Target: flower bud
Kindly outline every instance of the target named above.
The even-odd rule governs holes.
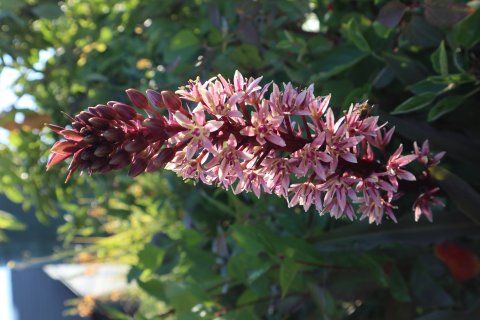
[[[142,122],[142,126],[149,128],[160,129],[166,128],[165,127],[165,123],[166,122],[162,121],[164,119],[152,118],[147,118]]]
[[[112,142],[117,142],[123,139],[124,138],[124,134],[123,130],[116,128],[110,128],[103,133],[103,136],[107,141]]]
[[[98,140],[98,138],[94,135],[91,134],[89,135],[84,136],[83,141],[89,144],[93,144],[97,142]]]
[[[147,160],[142,158],[138,158],[132,165],[128,173],[129,176],[131,177],[135,177],[144,172],[147,166]]]
[[[59,133],[67,139],[74,141],[79,142],[83,140],[83,135],[78,132],[73,130],[66,129],[59,132]]]
[[[124,150],[130,153],[135,153],[141,151],[147,147],[148,145],[146,141],[142,138],[138,138],[128,143],[124,146]]]
[[[94,155],[97,157],[104,157],[108,155],[113,149],[113,147],[109,144],[103,144],[99,146],[95,149]]]
[[[89,112],[83,111],[77,115],[76,114],[75,119],[79,121],[84,123],[88,123],[88,120],[93,117],[95,115]]]
[[[147,172],[152,172],[158,170],[162,168],[169,162],[174,158],[175,154],[173,148],[164,148],[155,156],[150,160],[146,169]]]
[[[58,134],[62,134],[60,132],[66,128],[58,126],[57,125],[49,124],[45,124],[49,129]]]
[[[153,105],[159,108],[165,108],[165,104],[164,104],[162,96],[159,92],[149,89],[146,92],[148,98]]]
[[[106,119],[111,120],[115,119],[117,116],[117,114],[113,108],[105,106],[106,105],[97,105],[95,108],[99,116]]]
[[[92,148],[87,148],[83,150],[80,156],[81,159],[87,161],[93,159],[94,155],[94,149]]]
[[[137,113],[136,112],[131,106],[121,103],[115,103],[113,106],[113,108],[117,113],[123,120],[130,120],[134,119]]]
[[[174,92],[170,91],[162,91],[161,94],[164,104],[166,108],[173,112],[178,110],[182,107],[182,103],[180,99]]]
[[[84,127],[84,124],[80,123],[82,122],[74,121],[71,125],[74,129],[79,130]]]
[[[92,163],[90,167],[90,169],[94,171],[98,171],[102,169],[103,167],[108,165],[108,159],[106,158],[95,158],[95,159]]]
[[[126,92],[129,98],[136,107],[140,109],[149,110],[151,109],[147,98],[140,92],[134,89],[127,89]]]
[[[108,120],[101,118],[97,117],[93,117],[88,120],[88,121],[92,126],[100,130],[105,130],[109,128],[110,127],[110,123]]]
[[[79,148],[75,142],[69,141],[58,141],[52,146],[51,151],[55,153],[72,153],[78,150]]]
[[[120,150],[114,154],[109,162],[110,165],[113,165],[118,167],[122,167],[130,163],[130,157],[129,153],[123,150]]]

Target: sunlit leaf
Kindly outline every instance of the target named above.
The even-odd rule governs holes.
[[[400,114],[409,113],[415,111],[420,110],[426,107],[431,103],[435,96],[435,95],[436,94],[427,92],[416,96],[414,96],[405,101],[395,108],[391,113],[394,114]]]

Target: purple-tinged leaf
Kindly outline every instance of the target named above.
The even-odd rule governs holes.
[[[402,3],[398,1],[390,1],[384,5],[381,9],[377,18],[378,22],[387,27],[392,28],[396,27],[398,25],[407,9],[407,6]]]

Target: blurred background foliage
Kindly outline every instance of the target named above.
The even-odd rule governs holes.
[[[0,145],[0,191],[26,209],[33,207],[40,222],[62,219],[57,233],[64,243],[63,255],[75,262],[114,262],[132,265],[127,279],[137,285],[123,295],[117,310],[101,299],[89,304],[110,315],[111,319],[294,319],[480,319],[479,259],[480,187],[480,133],[478,104],[480,93],[480,2],[447,0],[403,1],[290,0],[235,1],[213,0],[115,1],[105,0],[79,1],[2,0],[0,7],[0,69],[13,68],[21,72],[14,86],[17,96],[32,95],[38,108],[24,109],[15,104],[0,114],[0,126],[9,131],[8,142]],[[382,119],[397,127],[397,142],[411,146],[412,140],[429,140],[434,150],[448,151],[441,168],[434,173],[443,189],[446,208],[436,211],[433,224],[423,221],[415,224],[411,208],[399,202],[399,224],[388,221],[379,227],[360,222],[339,221],[297,208],[288,209],[284,201],[273,196],[257,199],[249,194],[237,196],[220,190],[184,182],[166,171],[130,178],[124,173],[77,177],[65,185],[66,165],[45,172],[49,149],[57,137],[43,127],[44,122],[66,124],[68,120],[63,113],[74,114],[86,107],[111,100],[126,101],[125,88],[173,90],[198,76],[205,80],[219,73],[231,77],[237,68],[246,76],[264,76],[265,81],[291,82],[303,88],[313,82],[318,95],[332,93],[332,103],[339,113],[351,103],[368,99]],[[0,211],[0,229],[22,229],[11,214]]]

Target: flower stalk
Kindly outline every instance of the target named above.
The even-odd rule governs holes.
[[[176,92],[147,90],[147,95],[129,88],[127,94],[135,108],[124,103],[111,101],[106,104],[88,108],[72,118],[71,128],[47,125],[52,130],[65,138],[52,146],[47,170],[68,158],[72,158],[68,169],[67,182],[76,170],[89,173],[106,172],[130,167],[128,174],[133,177],[145,172],[152,172],[164,168],[174,171],[181,177],[233,190],[234,193],[252,192],[258,197],[265,193],[278,195],[286,199],[290,207],[300,205],[307,211],[312,205],[322,214],[328,211],[334,218],[346,217],[352,220],[359,214],[360,218],[378,224],[386,217],[396,222],[393,202],[402,195],[404,182],[416,182],[420,196],[414,204],[415,220],[424,215],[431,221],[432,217],[430,203],[441,204],[433,195],[438,189],[426,175],[428,167],[438,164],[443,153],[431,157],[427,140],[420,149],[415,142],[413,154],[403,155],[402,144],[390,156],[387,151],[394,129],[387,131],[376,116],[364,116],[363,105],[355,104],[337,120],[329,104],[330,96],[315,97],[312,86],[299,91],[289,83],[281,90],[275,83],[268,98],[266,93],[270,85],[260,86],[261,78],[244,78],[237,70],[232,83],[220,75],[203,83],[199,80],[191,81]],[[423,169],[417,175],[404,167],[415,161]],[[194,105],[192,111],[185,102]]]

